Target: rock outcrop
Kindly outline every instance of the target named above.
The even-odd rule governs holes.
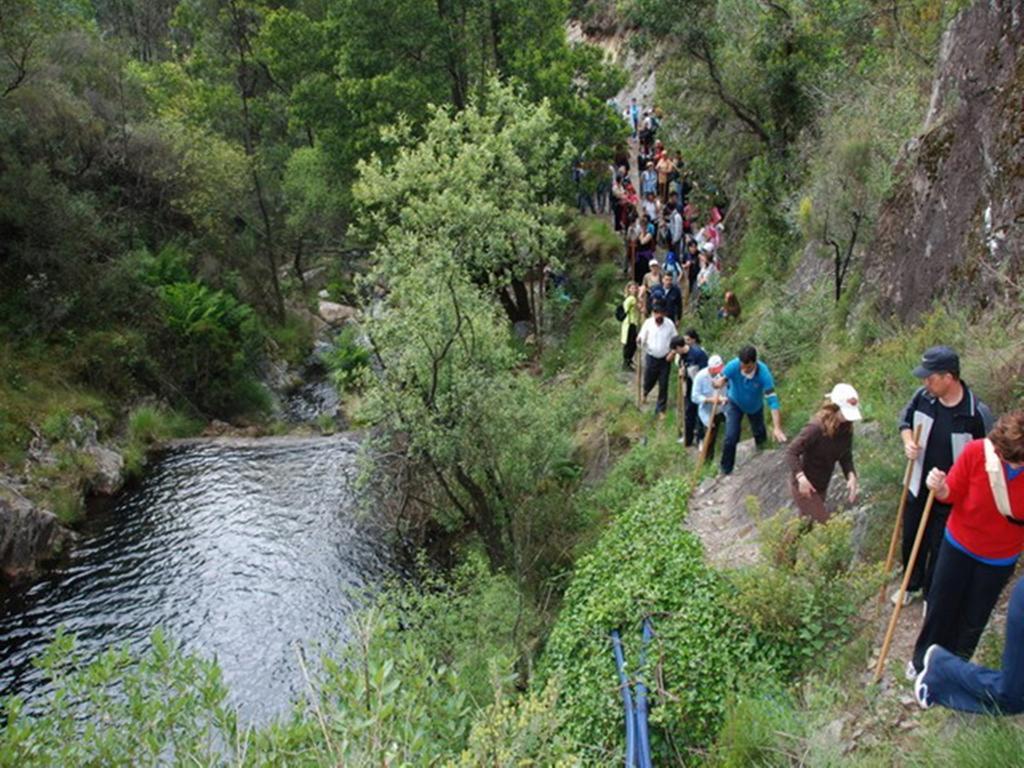
[[[879,215],[875,245],[867,260],[869,282],[878,289],[883,312],[909,321],[930,308],[935,298],[948,294],[962,305],[983,308],[1000,296],[1017,297],[1024,277],[1024,15],[1020,0],[980,0],[959,15],[943,36],[929,111],[921,135],[910,142],[898,167],[899,182]]]
[[[690,509],[684,525],[701,539],[709,562],[720,568],[731,568],[753,564],[758,560],[760,548],[758,522],[778,514],[795,515],[788,483],[789,473],[784,449],[756,450],[752,439],[738,445],[735,470],[731,476],[715,476],[704,481],[690,498]],[[854,549],[859,550],[864,537],[865,509],[859,505],[851,505],[846,498],[846,486],[837,468],[828,489],[827,502],[828,508],[852,516],[854,524]],[[868,441],[877,438],[881,429],[876,422],[858,426],[856,440]],[[721,436],[716,447],[720,451],[722,442]]]
[[[0,481],[0,576],[9,581],[14,581],[33,573],[40,561],[51,558],[65,547],[73,538],[72,533],[62,526],[55,515],[48,511],[38,509],[23,495],[6,483]]]
[[[49,510],[39,507],[27,495],[45,497],[45,492],[56,484],[81,495],[108,496],[116,494],[124,485],[125,467],[122,454],[98,441],[98,425],[94,419],[76,414],[71,416],[60,428],[59,438],[49,437],[37,432],[29,443],[24,471],[0,475],[0,579],[12,581],[35,574],[39,564],[54,557],[73,540],[74,534]],[[74,460],[60,468],[70,455]]]

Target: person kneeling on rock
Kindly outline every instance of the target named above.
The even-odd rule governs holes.
[[[793,499],[801,516],[814,522],[823,523],[831,517],[825,501],[834,466],[838,462],[847,479],[848,499],[852,503],[857,499],[858,483],[853,460],[853,423],[861,420],[858,395],[852,385],[840,383],[835,386],[822,406],[787,448],[787,461],[790,471],[790,486]]]

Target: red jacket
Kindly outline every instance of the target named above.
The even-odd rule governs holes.
[[[985,469],[984,440],[978,439],[969,442],[951,469],[946,480],[950,493],[946,503],[953,505],[947,524],[949,532],[957,542],[972,553],[985,558],[1000,559],[1018,556],[1024,548],[1024,526],[1011,523],[998,511]],[[1024,473],[1007,483],[1011,511],[1015,518],[1024,522]]]

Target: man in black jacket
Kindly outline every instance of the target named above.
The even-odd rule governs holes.
[[[947,345],[926,349],[919,366],[912,371],[923,383],[901,413],[899,430],[907,459],[914,462],[903,520],[902,560],[906,567],[928,495],[923,480],[933,467],[947,472],[968,442],[985,436],[994,422],[989,409],[960,378],[960,362],[957,353]],[[922,595],[927,596],[950,508],[946,505],[934,502],[926,530],[904,600],[905,604]],[[914,431],[919,425],[922,429],[918,443],[914,442]]]

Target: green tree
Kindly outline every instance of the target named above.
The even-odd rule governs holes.
[[[517,95],[514,88],[493,82],[490,90],[454,116],[444,109],[436,108],[421,141],[414,143],[409,129],[400,127],[388,135],[400,148],[390,164],[375,156],[360,165],[361,176],[353,191],[363,210],[361,231],[367,241],[377,243],[375,279],[384,283],[422,263],[422,244],[427,242],[449,254],[446,267],[470,277],[475,283],[495,293],[512,322],[534,318],[525,281],[528,273],[559,264],[564,245],[564,183],[573,149],[559,134],[549,104],[532,105]]]
[[[417,250],[417,263],[391,279],[385,308],[365,325],[380,372],[368,395],[367,414],[373,422],[385,427],[406,461],[416,469],[411,473],[423,483],[423,501],[450,525],[471,527],[480,537],[494,571],[516,565],[516,516],[531,514],[530,502],[544,478],[551,476],[566,459],[570,449],[562,425],[566,415],[552,412],[539,385],[528,373],[516,371],[519,360],[512,347],[507,323],[499,321],[493,301],[452,264],[451,251],[443,245],[425,240]]]

